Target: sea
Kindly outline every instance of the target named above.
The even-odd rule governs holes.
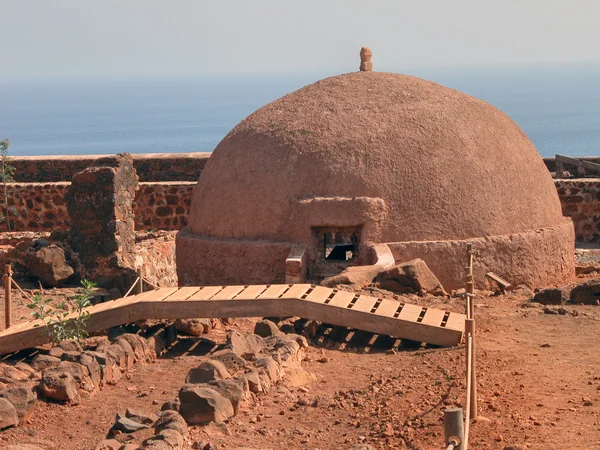
[[[0,81],[0,139],[8,138],[11,142],[10,155],[83,155],[87,154],[211,152],[222,138],[241,120],[263,105],[283,95],[331,74],[195,76],[158,78],[151,77],[90,79],[74,78]],[[567,66],[421,69],[404,72],[460,90],[490,103],[508,114],[528,135],[541,155],[545,157],[560,154],[572,156],[600,156],[600,66],[571,65]]]

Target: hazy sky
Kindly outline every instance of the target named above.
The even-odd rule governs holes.
[[[251,73],[337,73],[357,70],[359,48],[365,44],[373,49],[375,70],[401,70],[412,67],[509,65],[531,63],[600,62],[600,1],[589,0],[258,0],[0,0],[0,78],[96,75],[145,75]]]

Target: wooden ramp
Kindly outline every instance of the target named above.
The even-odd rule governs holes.
[[[145,319],[174,319],[198,317],[208,318],[231,317],[258,317],[297,316],[336,325],[384,335],[442,346],[452,346],[460,343],[465,327],[465,315],[357,294],[351,292],[307,284],[287,285],[261,285],[239,286],[173,287],[162,288],[137,295],[98,304],[89,308],[88,331],[92,332]],[[0,333],[0,355],[13,352],[49,342],[43,322],[39,320],[17,324]]]

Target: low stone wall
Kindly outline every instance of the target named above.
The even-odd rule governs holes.
[[[484,275],[491,270],[515,286],[523,284],[531,288],[569,282],[575,274],[574,265],[574,244],[573,227],[570,219],[565,219],[564,223],[557,226],[508,235],[494,236],[458,241],[420,241],[387,243],[397,263],[404,262],[421,257],[447,290],[464,287],[464,264],[467,242],[471,242],[477,255],[474,270],[475,285],[495,288],[494,284]]]
[[[189,181],[196,182],[211,153],[183,153],[179,154],[133,154],[134,166],[141,182],[172,181]],[[106,155],[87,155],[85,156],[37,156],[11,157],[11,163],[15,168],[15,181],[20,183],[51,182],[71,181],[74,174],[92,165],[94,161]]]
[[[564,215],[569,217],[573,220],[576,240],[579,242],[595,243],[600,242],[600,178],[583,178],[579,179],[558,179],[554,181],[560,198]]]
[[[9,205],[16,216],[11,215],[11,226],[13,231],[51,231],[69,226],[69,216],[65,200],[65,196],[69,189],[71,183],[65,182],[55,183],[12,183],[8,185]],[[141,183],[135,197],[134,206],[136,230],[140,231],[163,230],[178,230],[186,225],[193,192],[196,182],[164,182],[162,183]],[[0,229],[6,230],[6,223],[1,223]],[[0,190],[0,203],[4,200],[3,194]]]
[[[163,230],[179,230],[186,225],[196,180],[191,181],[142,182],[136,196],[134,205],[136,230],[140,231]],[[8,186],[11,207],[18,213],[14,218],[14,231],[51,231],[55,229],[68,226],[69,220],[64,197],[70,186],[70,182],[48,182],[46,183],[13,183]],[[579,179],[560,179],[554,180],[561,202],[564,215],[573,220],[577,242],[600,242],[600,178],[581,178]],[[5,224],[0,224],[0,230],[6,230]],[[0,189],[0,203],[4,200]],[[198,164],[194,170],[200,170]]]

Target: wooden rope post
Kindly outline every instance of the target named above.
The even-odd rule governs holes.
[[[470,415],[469,419],[476,419],[478,415],[477,412],[478,407],[477,390],[476,364],[475,327],[475,319],[467,319],[465,323],[465,331],[471,338],[471,342],[469,360],[471,367],[470,374],[471,378],[470,389],[471,387],[470,404]]]
[[[444,427],[445,443],[448,447],[446,448],[451,448],[455,450],[464,450],[463,443],[464,439],[464,435],[463,412],[462,408],[452,408],[444,410]]]
[[[141,265],[138,269],[137,273],[138,279],[139,280],[137,286],[136,293],[139,294],[143,293],[143,281],[142,272],[143,267]]]
[[[12,269],[10,264],[6,264],[4,270],[4,274],[3,279],[5,291],[5,328],[10,328],[11,324],[11,314],[12,292]]]
[[[474,286],[473,267],[474,253],[472,243],[467,243],[467,248],[468,262],[466,278],[466,290],[468,310],[467,311],[467,318],[474,318]]]

